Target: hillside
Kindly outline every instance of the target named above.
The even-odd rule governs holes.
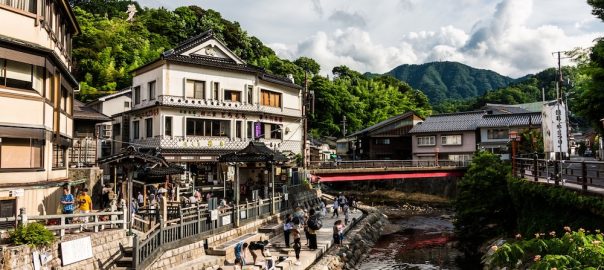
[[[427,95],[430,100],[431,104],[438,104],[440,101],[448,99],[466,99],[483,95],[487,91],[506,87],[515,80],[501,75],[493,71],[474,68],[457,62],[432,62],[419,65],[401,65],[386,73],[387,74],[407,83],[412,87],[421,91]]]

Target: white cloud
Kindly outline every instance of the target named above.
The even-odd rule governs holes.
[[[332,32],[319,31],[314,35],[294,45],[275,47],[280,56],[291,58],[302,56],[308,56],[316,59],[323,66],[322,73],[329,73],[334,66],[346,65],[361,72],[374,72],[383,73],[401,64],[420,63],[435,61],[458,61],[479,68],[491,69],[506,75],[517,77],[542,70],[555,64],[551,53],[560,50],[567,50],[579,46],[588,47],[598,33],[567,34],[561,27],[552,25],[543,25],[536,27],[527,27],[527,21],[532,17],[533,0],[502,0],[496,6],[491,16],[485,14],[485,19],[478,21],[469,33],[452,25],[443,26],[436,31],[414,31],[403,34],[396,46],[387,46],[373,40],[369,32],[356,27],[337,29]],[[413,1],[400,1],[400,5],[414,6],[418,4]]]

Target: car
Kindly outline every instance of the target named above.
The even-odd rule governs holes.
[[[587,149],[584,153],[584,157],[593,157],[593,152],[589,149]]]

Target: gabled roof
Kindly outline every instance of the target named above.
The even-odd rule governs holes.
[[[130,94],[132,91],[132,87],[128,87],[128,88],[123,89],[115,93],[100,97],[86,104],[89,105],[95,104],[101,102],[102,102],[125,95]]]
[[[541,112],[544,102],[531,102],[533,103],[513,104],[512,105],[506,104],[498,104],[488,103],[481,109],[487,111],[492,110],[494,114],[499,113],[520,113],[537,112]]]
[[[83,103],[76,99],[74,99],[73,109],[73,113],[74,119],[79,120],[91,120],[100,122],[111,121],[111,118],[89,107],[88,107]]]
[[[485,111],[472,111],[468,112],[454,113],[436,115],[428,117],[425,121],[414,126],[408,133],[425,133],[438,132],[461,131],[471,131],[476,129],[480,120],[486,113]]]
[[[352,137],[371,132],[391,124],[403,119],[405,119],[411,117],[416,114],[413,113],[415,112],[409,112],[401,114],[392,117],[388,119],[371,126],[347,136],[348,137]]]
[[[487,127],[515,127],[528,126],[541,127],[541,122],[542,120],[540,112],[533,112],[531,113],[507,114],[502,114],[484,115],[482,119],[479,121],[478,128]]]
[[[227,46],[219,39],[215,37],[214,33],[210,30],[188,39],[180,44],[175,48],[162,53],[161,58],[137,68],[133,72],[139,71],[151,66],[159,61],[167,61],[173,63],[194,65],[232,71],[236,71],[255,74],[261,80],[301,90],[301,86],[295,84],[288,78],[276,75],[266,73],[264,69],[248,64],[227,48]]]
[[[267,162],[271,161],[282,162],[287,162],[288,158],[282,154],[267,147],[263,142],[251,141],[248,146],[241,150],[223,155],[218,158],[219,162]]]

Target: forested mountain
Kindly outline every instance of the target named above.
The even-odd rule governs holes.
[[[341,134],[339,122],[346,116],[347,120],[347,130],[356,131],[386,119],[394,115],[412,110],[423,116],[431,115],[431,107],[426,96],[421,92],[400,81],[388,76],[378,76],[368,78],[344,66],[334,67],[332,79],[319,75],[320,65],[311,58],[303,57],[291,61],[277,57],[273,50],[263,44],[258,38],[248,35],[238,23],[225,19],[216,11],[195,6],[180,7],[172,11],[161,8],[142,8],[135,2],[124,0],[70,0],[82,30],[81,35],[75,37],[73,53],[74,63],[74,74],[80,82],[79,100],[86,101],[115,91],[130,86],[132,80],[131,71],[136,68],[159,57],[161,53],[174,47],[179,43],[190,37],[211,29],[232,51],[251,65],[259,67],[270,73],[285,76],[292,73],[297,84],[304,85],[305,70],[309,76],[308,89],[314,92],[314,102],[315,112],[309,115],[310,132],[315,136],[337,136]],[[138,10],[133,21],[127,21],[126,7],[131,3],[135,4]]]
[[[480,96],[488,91],[506,87],[515,80],[501,75],[493,71],[475,68],[456,62],[432,62],[418,65],[401,65],[386,73],[387,74],[407,83],[412,87],[420,90],[427,95],[432,104],[439,104],[442,100],[451,99],[460,100]]]

